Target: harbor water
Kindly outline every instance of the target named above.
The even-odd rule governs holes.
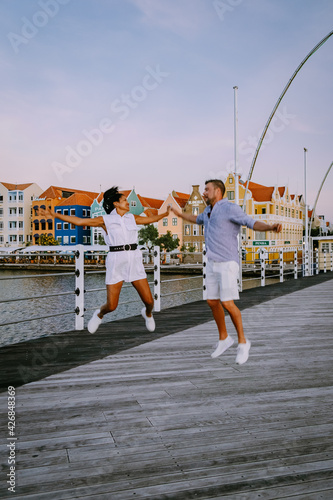
[[[67,275],[41,276],[41,271],[25,270],[0,270],[0,311],[0,324],[15,323],[0,327],[0,347],[75,329],[75,297],[74,293],[75,285],[74,274]],[[187,303],[202,300],[202,275],[185,274],[161,274],[161,305],[162,309]],[[96,308],[104,304],[106,299],[105,281],[105,274],[102,270],[100,274],[86,274],[85,279],[85,326]],[[124,284],[121,294],[117,310],[106,316],[103,321],[108,322],[140,314],[142,307],[142,303],[137,293],[130,284]],[[255,286],[260,286],[260,278],[252,281],[244,281],[243,290]],[[48,315],[53,317],[29,321],[24,321]],[[31,300],[14,300],[20,298],[31,298],[37,296],[42,297]],[[266,279],[266,284],[275,283],[277,279]],[[148,282],[153,283],[153,274],[148,274]],[[89,292],[90,289],[102,288],[103,291]],[[26,278],[26,276],[40,276],[35,278]],[[10,299],[15,299],[11,302],[1,302]],[[69,295],[59,295],[67,291]],[[68,313],[67,314],[59,316],[58,313]],[[46,297],[54,293],[56,296]]]

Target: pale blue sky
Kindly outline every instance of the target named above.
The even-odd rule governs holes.
[[[3,67],[0,85],[2,115],[1,124],[1,180],[8,182],[36,182],[44,189],[51,184],[97,191],[115,184],[126,190],[135,186],[137,192],[145,196],[164,198],[174,189],[189,193],[192,184],[204,184],[205,178],[224,177],[233,164],[233,127],[234,85],[238,86],[239,141],[240,145],[239,164],[245,180],[258,138],[276,101],[295,69],[312,48],[333,29],[333,0],[0,0],[0,52]],[[321,181],[333,158],[333,91],[333,35],[305,65],[292,84],[280,106],[280,113],[269,135],[269,144],[260,152],[252,180],[267,185],[289,185],[291,192],[303,193],[303,147],[308,148],[308,203],[313,203]],[[333,170],[325,183],[317,210],[333,221]]]

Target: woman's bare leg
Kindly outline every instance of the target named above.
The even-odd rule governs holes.
[[[151,317],[154,305],[154,301],[147,279],[143,279],[132,282],[132,284],[139,294],[140,297],[146,307],[146,313],[147,317]]]
[[[102,319],[104,315],[115,310],[117,308],[119,300],[119,297],[123,283],[123,281],[122,281],[115,284],[110,285],[106,285],[107,293],[107,300],[106,304],[102,305],[98,314],[98,318]]]

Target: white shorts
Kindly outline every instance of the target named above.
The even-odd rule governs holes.
[[[226,301],[235,300],[239,299],[238,282],[239,270],[239,266],[235,261],[219,262],[208,260],[206,270],[206,279],[207,299]]]
[[[142,255],[140,249],[116,252],[109,252],[106,261],[106,276],[105,281],[106,285],[116,284],[122,281],[127,282],[131,282],[147,278],[147,276],[142,261]]]

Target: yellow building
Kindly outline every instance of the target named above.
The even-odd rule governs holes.
[[[204,225],[193,224],[187,221],[183,220],[183,242],[184,246],[188,249],[190,248],[194,249],[194,252],[202,252],[203,248],[203,244],[205,240],[204,235]],[[199,185],[192,185],[192,192],[182,212],[192,215],[198,215],[203,212],[206,207],[206,203],[200,193],[199,189]]]
[[[287,186],[280,187],[274,186],[269,187],[259,184],[250,181],[246,199],[246,213],[256,220],[261,220],[269,224],[280,222],[283,228],[281,233],[254,231],[244,227],[242,229],[242,247],[247,249],[247,253],[254,253],[261,247],[265,247],[268,252],[272,252],[277,251],[282,248],[292,249],[296,248],[301,250],[302,246],[303,228],[303,216],[305,207],[302,195],[290,194]],[[235,179],[233,174],[229,174],[225,182],[226,190],[226,196],[230,201],[234,201],[235,197]],[[239,186],[239,204],[243,206],[246,183],[240,179]],[[272,253],[271,258],[276,258],[277,254],[273,257]]]

